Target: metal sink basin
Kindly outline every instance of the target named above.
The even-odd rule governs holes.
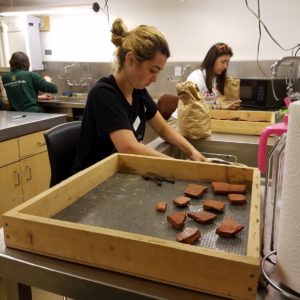
[[[232,156],[236,157],[236,161],[238,164],[242,164],[246,165],[250,167],[257,167],[258,165],[257,159],[258,153],[259,136],[239,135],[235,134],[231,134],[213,133],[212,136],[206,139],[198,140],[189,140],[199,151],[204,153],[208,157],[214,157],[213,153],[214,154],[222,154],[225,156],[215,156],[225,160],[232,161]],[[175,147],[166,143],[162,139],[157,138],[147,144],[151,147],[163,153],[172,157],[182,159],[187,159],[186,155]],[[268,151],[270,150],[274,142],[274,138],[269,138],[268,143]],[[205,153],[210,153],[213,155],[208,155]],[[225,157],[228,156],[228,159]]]

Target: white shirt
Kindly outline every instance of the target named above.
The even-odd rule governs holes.
[[[212,93],[209,92],[205,82],[206,75],[206,71],[204,70],[198,69],[194,71],[187,77],[187,81],[190,81],[196,84],[201,92],[205,98],[206,102],[209,104],[216,104],[216,99],[220,96],[220,92],[217,90],[217,86],[216,77],[213,77],[212,88]]]

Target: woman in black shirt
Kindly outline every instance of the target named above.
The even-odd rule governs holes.
[[[157,28],[145,25],[141,25],[129,32],[121,19],[116,19],[112,26],[112,41],[117,48],[116,53],[116,70],[114,74],[99,80],[89,93],[83,117],[80,137],[79,148],[75,169],[79,171],[116,152],[163,157],[167,156],[142,143],[145,131],[146,121],[152,127],[155,132],[167,142],[176,146],[185,153],[191,160],[206,161],[205,157],[198,151],[182,136],[166,122],[157,110],[156,105],[146,89],[151,83],[156,81],[157,76],[164,66],[170,54],[168,44],[164,36]]]

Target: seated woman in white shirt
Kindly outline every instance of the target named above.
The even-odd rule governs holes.
[[[224,89],[226,77],[227,70],[230,60],[233,55],[232,49],[227,44],[223,43],[217,43],[212,46],[207,53],[199,69],[197,69],[190,74],[187,78],[187,81],[191,81],[197,85],[202,95],[204,96],[207,103],[211,109],[238,109],[240,104],[239,100],[232,102],[228,104],[224,103],[218,103],[216,99],[224,95]]]
[[[239,108],[240,104],[240,100],[232,101],[226,103],[226,101],[221,103],[217,101],[218,98],[224,96],[224,88],[227,75],[227,70],[230,60],[233,55],[232,49],[227,44],[223,43],[217,43],[212,46],[207,53],[202,63],[199,68],[194,71],[187,77],[187,81],[191,81],[197,85],[201,93],[205,98],[206,102],[211,109],[222,109],[235,110]],[[177,119],[177,108],[176,111],[172,113],[172,117],[169,123],[174,123],[174,119]]]

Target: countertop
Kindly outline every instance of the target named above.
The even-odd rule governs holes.
[[[63,108],[61,107],[68,108],[79,108],[84,109],[86,105],[86,100],[87,99],[78,97],[79,98],[73,97],[66,97],[63,99],[59,99],[55,97],[54,99],[50,100],[39,100],[39,104],[43,107],[54,107]]]
[[[63,114],[37,113],[24,112],[4,111],[0,111],[0,142],[6,140],[19,137],[28,134],[35,132],[41,131],[52,127],[59,124],[66,122],[66,116]]]
[[[39,100],[39,104],[44,107],[54,107],[63,108],[61,107],[68,108],[79,108],[84,109],[86,105],[86,97],[78,96],[74,97],[60,96],[54,96],[54,99],[48,100]],[[154,99],[155,102],[157,102],[157,99]]]

